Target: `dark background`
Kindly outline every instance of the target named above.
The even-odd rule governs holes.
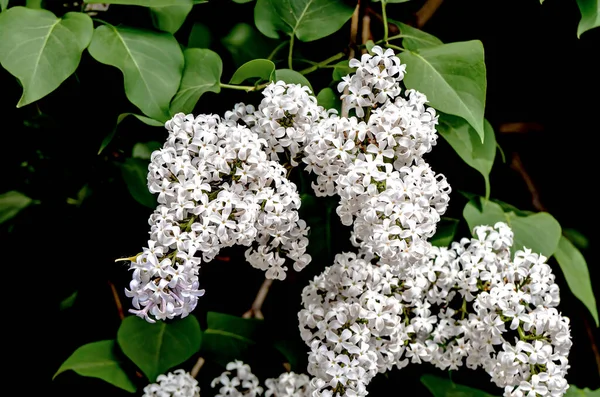
[[[151,210],[138,204],[129,194],[118,167],[136,142],[161,141],[167,136],[163,129],[144,126],[133,118],[124,120],[113,143],[100,155],[96,155],[101,141],[113,128],[118,114],[135,110],[124,95],[120,71],[95,62],[85,50],[79,69],[56,91],[36,103],[16,110],[21,91],[18,81],[1,68],[3,137],[1,163],[4,178],[2,191],[19,190],[39,202],[0,227],[7,294],[4,299],[5,359],[15,374],[8,379],[55,396],[128,395],[96,379],[81,377],[69,371],[50,381],[59,366],[79,345],[115,337],[120,323],[109,282],[115,285],[127,310],[129,302],[122,292],[130,280],[127,263],[113,260],[136,254],[147,242],[147,218]],[[496,130],[496,138],[507,159],[503,163],[499,151],[491,176],[492,196],[528,211],[538,211],[522,175],[509,165],[516,152],[533,183],[543,206],[564,228],[575,229],[588,238],[588,248],[582,248],[593,280],[598,280],[599,271],[593,259],[597,213],[596,139],[598,132],[598,64],[600,29],[585,32],[579,40],[576,35],[580,15],[575,0],[517,1],[446,1],[423,29],[448,42],[478,39],[484,43],[488,83],[486,117]],[[232,260],[204,265],[201,280],[207,291],[194,314],[202,321],[209,309],[239,315],[247,310],[262,281],[262,273],[244,263],[239,250],[224,253]],[[600,340],[590,313],[570,292],[555,261],[551,260],[561,291],[563,314],[571,318],[573,343],[568,380],[579,387],[600,388],[599,364],[592,348]],[[263,309],[267,322],[283,335],[296,337],[301,288],[332,261],[330,252],[322,251],[304,271],[274,285]],[[220,41],[238,21],[251,23],[253,3],[240,6],[224,0],[197,6],[176,36],[185,45],[193,22],[202,22],[212,30],[212,49],[220,54],[224,62],[223,82],[235,71],[235,60]],[[484,194],[482,177],[463,163],[441,137],[428,158],[434,169],[446,175],[454,190],[447,215],[460,218],[466,200],[457,192],[461,190]],[[405,389],[426,394],[417,377],[425,372],[448,376],[426,365],[414,366],[376,378],[368,390],[374,397]],[[237,101],[258,104],[261,95],[226,91],[218,95],[207,93],[199,102],[194,113],[222,113]],[[348,41],[347,26],[334,35],[312,43],[297,43],[298,51],[318,62],[343,49]],[[151,27],[150,17],[139,7],[113,6],[102,18],[112,22]],[[452,373],[452,379],[499,395],[503,392],[490,383],[487,373],[463,370]],[[422,1],[388,5],[388,17],[409,23]],[[248,360],[259,375],[276,376],[281,369],[263,361],[259,353]],[[209,390],[205,383],[222,370],[217,364],[208,363],[201,373],[204,396]],[[330,70],[316,72],[308,78],[316,89],[330,83]],[[348,230],[338,227],[331,252],[338,252],[346,246]],[[86,184],[91,193],[79,206],[66,203]],[[77,289],[78,293],[74,306],[60,312],[59,303]],[[47,8],[61,13],[63,1],[47,1]],[[371,29],[375,38],[382,37],[380,26],[374,18]],[[461,225],[459,236],[468,236],[466,225]],[[520,123],[516,129],[505,124]]]

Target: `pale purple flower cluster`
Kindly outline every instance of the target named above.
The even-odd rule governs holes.
[[[474,229],[475,238],[453,243],[450,249],[431,247],[421,258],[409,257],[397,263],[383,262],[368,252],[338,254],[334,264],[317,277],[304,289],[302,299],[304,307],[299,314],[301,335],[311,349],[308,372],[315,377],[310,381],[318,396],[363,396],[367,394],[366,386],[376,374],[413,363],[428,362],[441,369],[455,369],[464,364],[470,368],[483,367],[490,375],[495,384],[505,389],[505,396],[525,396],[532,391],[542,396],[562,396],[568,387],[565,375],[569,367],[567,358],[571,344],[568,318],[563,317],[555,308],[559,304],[558,288],[545,258],[528,250],[517,251],[511,261],[510,251],[514,235],[506,224],[498,223],[495,227],[481,226]]]
[[[182,369],[179,369],[166,374],[162,374],[157,377],[157,383],[150,384],[145,387],[143,397],[200,397],[200,388],[196,379]]]

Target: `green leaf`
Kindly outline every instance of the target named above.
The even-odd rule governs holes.
[[[107,24],[96,28],[89,49],[90,54],[99,62],[116,67],[121,70],[124,76],[125,93],[128,99],[148,116],[156,120],[165,121],[170,118],[169,109],[169,102],[177,90],[180,82],[184,59],[179,44],[171,34],[139,29],[112,26]]]
[[[61,373],[68,370],[72,370],[82,376],[99,378],[115,386],[132,393],[136,392],[136,387],[121,366],[125,363],[115,354],[116,348],[115,340],[105,340],[87,344],[80,347],[63,363],[53,377],[54,378]]]
[[[88,15],[77,12],[66,13],[62,18],[58,18],[50,11],[39,9],[30,9],[18,6],[9,9],[0,15],[0,62],[5,69],[20,80],[23,89],[23,93],[17,105],[19,107],[35,102],[53,91],[74,72],[79,64],[83,50],[89,45],[93,31],[93,23]]]
[[[494,396],[477,389],[455,383],[450,380],[427,374],[421,377],[421,382],[431,393],[435,397],[494,397]]]
[[[404,81],[407,88],[415,89],[423,93],[427,96],[430,105],[442,112],[462,117],[474,127],[483,143],[485,134],[484,123],[484,114],[486,95],[486,71],[483,47],[479,40],[460,42],[445,44],[434,47],[421,48],[418,52],[406,51],[402,53],[402,60],[408,66]]]
[[[434,36],[421,30],[397,21],[389,21],[399,27],[403,41],[402,41],[404,48],[412,51],[438,46],[444,44],[441,40]]]
[[[295,339],[281,339],[283,340],[278,340],[273,343],[274,348],[282,354],[285,359],[290,365],[292,371],[298,373],[305,371],[308,363],[306,358],[307,354],[307,345]]]
[[[434,236],[430,239],[430,243],[435,246],[442,247],[448,247],[450,243],[454,241],[454,237],[459,223],[458,219],[442,217],[440,222],[436,225],[436,232]]]
[[[560,266],[569,287],[572,292],[588,309],[592,315],[598,327],[599,323],[598,312],[594,294],[586,261],[581,252],[564,236],[559,239],[558,247],[554,253],[555,258]]]
[[[439,120],[437,130],[442,137],[448,142],[465,163],[481,173],[484,178],[485,184],[485,197],[489,199],[490,191],[490,187],[489,176],[494,162],[496,151],[496,141],[494,131],[488,120],[484,120],[484,128],[485,136],[482,144],[479,136],[473,127],[460,117],[445,114],[441,114]]]
[[[256,29],[251,25],[244,23],[240,23],[235,25],[227,35],[220,40],[223,46],[230,52],[236,66],[240,66],[248,61],[259,58],[268,58],[271,52],[277,44],[276,41],[267,39]]]
[[[578,26],[577,37],[580,38],[581,34],[593,28],[600,26],[600,4],[599,0],[577,0],[577,3],[582,16]]]
[[[21,211],[34,202],[33,200],[22,193],[15,191],[10,191],[0,195],[0,224],[5,222],[17,215]]]
[[[281,31],[290,36],[294,35],[300,40],[306,42],[313,41],[325,37],[338,31],[351,17],[354,11],[354,7],[352,7],[342,0],[257,0],[254,17],[256,26],[265,36],[277,39],[281,37],[277,31]]]
[[[149,161],[135,158],[127,158],[124,163],[120,165],[123,178],[132,197],[141,204],[149,208],[155,209],[157,205],[156,199],[148,189],[147,182],[148,169]]]
[[[257,77],[262,80],[271,81],[274,79],[275,65],[272,61],[265,59],[255,59],[244,64],[238,68],[230,80],[230,84],[239,84],[248,79]]]
[[[140,369],[147,377],[151,383],[155,382],[157,376],[186,361],[199,350],[202,339],[202,335],[198,321],[192,314],[184,318],[166,322],[162,321],[152,324],[136,316],[129,316],[124,319],[117,333],[117,340],[122,350]]]
[[[65,310],[73,306],[78,295],[78,291],[76,289],[70,296],[61,301],[59,305],[59,309],[60,311]]]
[[[529,248],[534,252],[549,257],[556,251],[561,235],[561,229],[560,225],[553,216],[548,213],[544,212],[535,213],[524,216],[518,214],[513,211],[509,210],[505,212],[499,204],[482,198],[475,198],[466,205],[463,211],[463,216],[472,232],[475,226],[482,225],[494,226],[496,222],[505,222],[511,227],[514,234],[514,243],[511,251],[521,250],[525,247]]]
[[[146,160],[150,160],[153,151],[158,150],[162,148],[162,143],[155,141],[151,141],[143,143],[140,142],[135,144],[132,151],[132,157]]]
[[[308,80],[303,75],[298,72],[291,69],[278,69],[275,71],[276,81],[282,80],[286,83],[291,84],[299,84],[303,86],[306,86],[310,88],[311,92],[313,92],[312,86]]]
[[[114,129],[105,137],[101,143],[99,150],[97,154],[101,154],[103,151],[110,143],[116,134],[119,124],[128,116],[133,116],[144,123],[150,126],[159,127],[164,127],[164,123],[144,116],[131,113],[123,113],[118,116],[116,124]]]
[[[375,45],[375,43],[371,40],[367,40],[366,44],[365,42],[365,47],[368,52],[372,54],[372,49]]]
[[[199,23],[195,23],[192,27],[188,38],[188,42],[187,47],[192,48],[209,48],[211,41],[211,33],[209,28],[205,24]]]
[[[341,111],[341,101],[338,94],[331,88],[327,87],[318,92],[317,99],[318,105],[322,106],[326,109],[337,109],[339,114]]]
[[[193,3],[192,0],[182,0],[176,5],[162,7],[152,7],[151,11],[153,23],[157,29],[174,34],[180,29],[193,7]]]
[[[203,331],[202,344],[200,350],[202,355],[210,358],[224,365],[234,359],[241,359],[256,342],[259,337],[263,321],[255,319],[246,319],[222,313],[214,312],[207,312],[207,329]]]
[[[9,0],[0,0],[0,11],[2,12],[6,10],[8,6]]]
[[[570,240],[577,248],[581,250],[585,250],[589,248],[590,242],[588,238],[584,234],[579,231],[575,229],[569,228],[563,228],[562,232],[564,236]]]
[[[220,80],[222,72],[222,61],[218,54],[210,50],[206,49],[191,48],[185,50],[184,54],[185,60],[185,66],[180,86],[171,104],[171,114],[182,112],[187,114],[192,112],[197,102],[204,93],[209,92],[219,93],[221,88],[220,85]]]
[[[354,73],[357,69],[349,67],[349,60],[343,60],[334,65],[334,69],[332,73],[332,79],[335,81],[341,81],[344,76]]]
[[[592,390],[588,388],[582,389],[577,388],[575,385],[569,385],[569,387],[564,395],[564,397],[600,397],[600,389]]]

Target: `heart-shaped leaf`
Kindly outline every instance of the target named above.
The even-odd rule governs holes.
[[[256,26],[265,36],[277,39],[280,38],[279,30],[290,36],[295,36],[300,40],[306,42],[313,41],[325,37],[338,31],[352,16],[355,9],[342,0],[257,0],[254,16]]]
[[[193,3],[192,0],[181,0],[175,5],[160,7],[151,7],[153,23],[156,28],[160,30],[174,34],[180,29],[193,7]]]
[[[202,339],[201,354],[215,360],[224,365],[235,359],[242,359],[245,354],[256,344],[259,337],[263,321],[255,319],[246,319],[222,313],[214,312],[207,312],[207,328],[203,333]]]
[[[448,247],[450,243],[454,241],[454,237],[460,220],[457,219],[442,217],[440,221],[436,226],[436,231],[433,237],[430,239],[430,243],[435,246],[442,247]]]
[[[179,44],[171,34],[124,27],[117,27],[106,24],[96,28],[89,49],[90,54],[99,62],[116,67],[121,70],[124,76],[125,93],[128,99],[148,116],[156,120],[165,122],[169,117],[169,102],[178,89],[181,78],[184,60]]]
[[[220,85],[220,80],[222,72],[222,61],[218,54],[208,49],[190,48],[185,50],[184,54],[185,60],[185,66],[180,86],[170,106],[172,115],[181,112],[188,114],[192,112],[196,104],[202,95],[207,92],[219,93],[221,88]]]
[[[63,363],[53,377],[54,378],[61,373],[68,370],[72,370],[82,376],[99,378],[115,386],[132,393],[136,392],[136,387],[122,367],[123,361],[115,354],[116,348],[115,340],[106,340],[87,344],[80,347]]]
[[[474,127],[483,143],[485,135],[484,122],[484,115],[487,81],[483,47],[481,41],[475,41],[458,42],[423,48],[413,51],[406,51],[401,54],[401,59],[407,66],[407,72],[404,79],[407,88],[414,89],[425,94],[431,106],[443,112],[461,117]]]
[[[494,202],[477,197],[467,203],[463,211],[463,216],[472,232],[475,226],[482,225],[494,226],[496,222],[505,222],[510,226],[514,234],[512,253],[525,247],[532,249],[535,252],[543,255],[549,257],[556,251],[561,235],[561,229],[560,225],[553,216],[545,212],[534,213],[525,216],[519,215],[513,211],[505,212],[501,206]]]
[[[83,50],[89,45],[93,31],[93,24],[91,18],[84,13],[74,12],[66,13],[62,18],[58,18],[50,11],[39,9],[33,9],[17,6],[9,9],[0,15],[0,62],[5,69],[20,80],[23,87],[23,93],[16,107],[21,107],[36,101],[40,99],[53,91],[74,72],[79,64]]]
[[[298,72],[291,69],[278,69],[275,71],[276,79],[277,81],[281,80],[289,84],[298,84],[309,87],[312,93],[313,92],[312,87],[309,81],[303,75]]]
[[[578,39],[582,33],[596,27],[600,26],[600,4],[599,0],[577,0],[577,3],[582,16],[578,26],[577,35]]]
[[[389,20],[400,29],[400,33],[402,36],[402,43],[404,48],[413,51],[417,51],[421,49],[438,46],[444,44],[441,40],[434,36],[421,30],[397,21]]]
[[[163,321],[152,324],[136,316],[129,316],[124,319],[117,333],[117,340],[122,350],[141,370],[148,378],[151,383],[155,382],[157,376],[182,363],[188,359],[198,351],[201,343],[202,335],[198,321],[192,315],[168,323]]]
[[[322,106],[326,109],[336,109],[340,114],[341,110],[341,102],[340,97],[332,88],[326,87],[319,92],[317,96],[317,100],[318,104]]]
[[[256,59],[248,62],[239,67],[231,78],[230,81],[231,84],[239,84],[248,79],[257,77],[263,80],[270,81],[275,78],[275,65],[272,61],[265,59]]]
[[[3,223],[17,215],[17,214],[28,206],[33,203],[32,199],[20,192],[16,191],[10,191],[0,195],[0,224]]]
[[[152,209],[155,209],[157,205],[156,197],[148,190],[147,179],[149,161],[137,158],[127,158],[124,163],[120,165],[123,178],[131,195],[136,201],[145,206]]]
[[[558,247],[554,254],[555,258],[560,266],[569,287],[572,292],[588,309],[592,315],[598,327],[599,323],[598,312],[587,263],[581,252],[564,236],[559,239]]]
[[[481,173],[484,178],[485,186],[486,198],[489,198],[490,190],[489,175],[494,162],[496,151],[496,141],[493,128],[487,120],[484,121],[484,128],[485,136],[482,143],[475,129],[462,118],[441,113],[437,130],[442,137],[450,144],[455,151],[467,164]]]

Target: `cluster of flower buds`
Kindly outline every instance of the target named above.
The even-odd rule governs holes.
[[[299,314],[301,335],[311,349],[308,370],[314,377],[310,383],[320,396],[363,396],[367,394],[366,386],[376,374],[413,363],[428,362],[441,369],[456,369],[464,364],[470,368],[483,367],[496,385],[504,388],[506,397],[530,395],[551,396],[563,395],[568,387],[565,376],[569,367],[567,358],[571,345],[569,321],[555,309],[559,302],[558,288],[544,256],[533,253],[527,249],[517,251],[511,261],[513,233],[505,223],[498,223],[494,227],[480,226],[474,229],[474,238],[452,243],[451,249],[431,247],[422,257],[397,264],[385,263],[368,252],[338,254],[334,264],[317,277],[304,289],[302,299],[304,307]]]
[[[283,373],[277,378],[270,378],[265,380],[265,388],[262,387],[257,377],[252,373],[249,365],[242,362],[237,360],[227,364],[226,371],[212,381],[211,387],[219,389],[215,397],[253,397],[262,396],[264,391],[264,397],[310,397],[312,390],[310,387],[309,377],[304,374],[297,374],[293,372],[287,372]]]
[[[200,397],[200,388],[196,379],[182,369],[179,369],[169,373],[160,375],[157,378],[157,383],[150,384],[145,387],[143,397]]]

